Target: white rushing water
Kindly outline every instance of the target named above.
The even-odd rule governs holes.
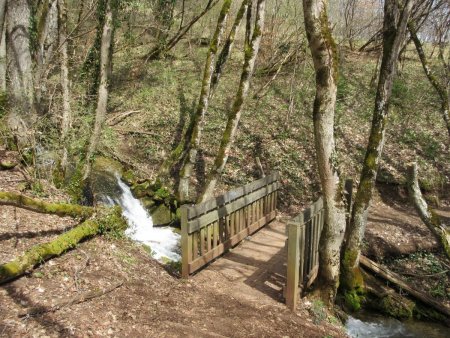
[[[348,335],[353,338],[389,338],[412,337],[416,337],[416,336],[407,331],[403,324],[399,321],[394,319],[386,320],[384,322],[368,321],[362,321],[353,317],[349,316],[346,325],[346,330]]]
[[[122,195],[113,201],[109,196],[110,202],[119,204],[123,210],[123,215],[128,222],[129,226],[125,233],[131,239],[147,245],[151,248],[153,257],[159,260],[167,258],[173,261],[179,261],[181,258],[179,252],[180,235],[176,233],[169,227],[153,227],[152,219],[139,200],[134,197],[129,187],[118,177],[118,185],[122,191]]]

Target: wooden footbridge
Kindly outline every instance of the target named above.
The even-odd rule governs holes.
[[[318,245],[323,223],[323,203],[320,199],[288,223],[288,228],[282,223],[275,221],[278,192],[280,187],[279,176],[276,172],[263,178],[228,192],[220,196],[197,205],[181,207],[182,249],[182,277],[187,278],[208,264],[208,269],[221,272],[228,279],[242,280],[247,285],[253,285],[256,289],[263,290],[273,298],[279,301],[285,299],[289,308],[294,309],[300,292],[315,280],[318,269]],[[247,242],[234,249],[232,249],[246,238]],[[265,228],[253,236],[260,228]],[[224,255],[223,259],[215,259]]]

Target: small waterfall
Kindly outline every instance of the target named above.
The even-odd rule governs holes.
[[[123,217],[128,221],[129,226],[125,233],[131,239],[150,246],[152,252],[152,256],[158,260],[169,259],[173,261],[179,261],[181,258],[179,253],[180,235],[176,233],[169,227],[153,227],[153,223],[151,218],[139,200],[134,197],[129,187],[117,176],[117,181],[122,193],[118,198],[113,199],[108,197],[109,202],[120,205],[123,210]]]

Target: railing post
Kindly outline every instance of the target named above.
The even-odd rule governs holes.
[[[299,279],[300,249],[299,245],[300,235],[300,223],[288,223],[288,246],[287,269],[287,274],[286,297],[286,304],[289,309],[293,311],[295,310],[297,304],[299,293]]]
[[[185,205],[180,208],[181,220],[181,241],[182,263],[182,278],[189,278],[189,264],[192,258],[192,236],[188,232],[188,206]]]

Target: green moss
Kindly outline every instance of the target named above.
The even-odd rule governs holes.
[[[332,35],[332,32],[330,28],[329,23],[327,11],[325,5],[325,9],[321,13],[320,21],[321,27],[321,32],[324,38],[325,42],[327,46],[327,49],[332,51],[332,55],[333,61],[332,65],[333,69],[332,75],[335,83],[338,83],[338,73],[339,75],[338,66],[338,57],[337,46]]]
[[[345,291],[344,296],[345,306],[351,311],[355,312],[360,310],[361,308],[362,298],[356,291],[356,290]]]
[[[402,319],[409,319],[413,317],[413,313],[415,305],[415,303],[411,301],[407,300],[403,302],[399,302],[398,298],[388,295],[381,300],[380,305],[381,308],[384,313],[395,318]]]

